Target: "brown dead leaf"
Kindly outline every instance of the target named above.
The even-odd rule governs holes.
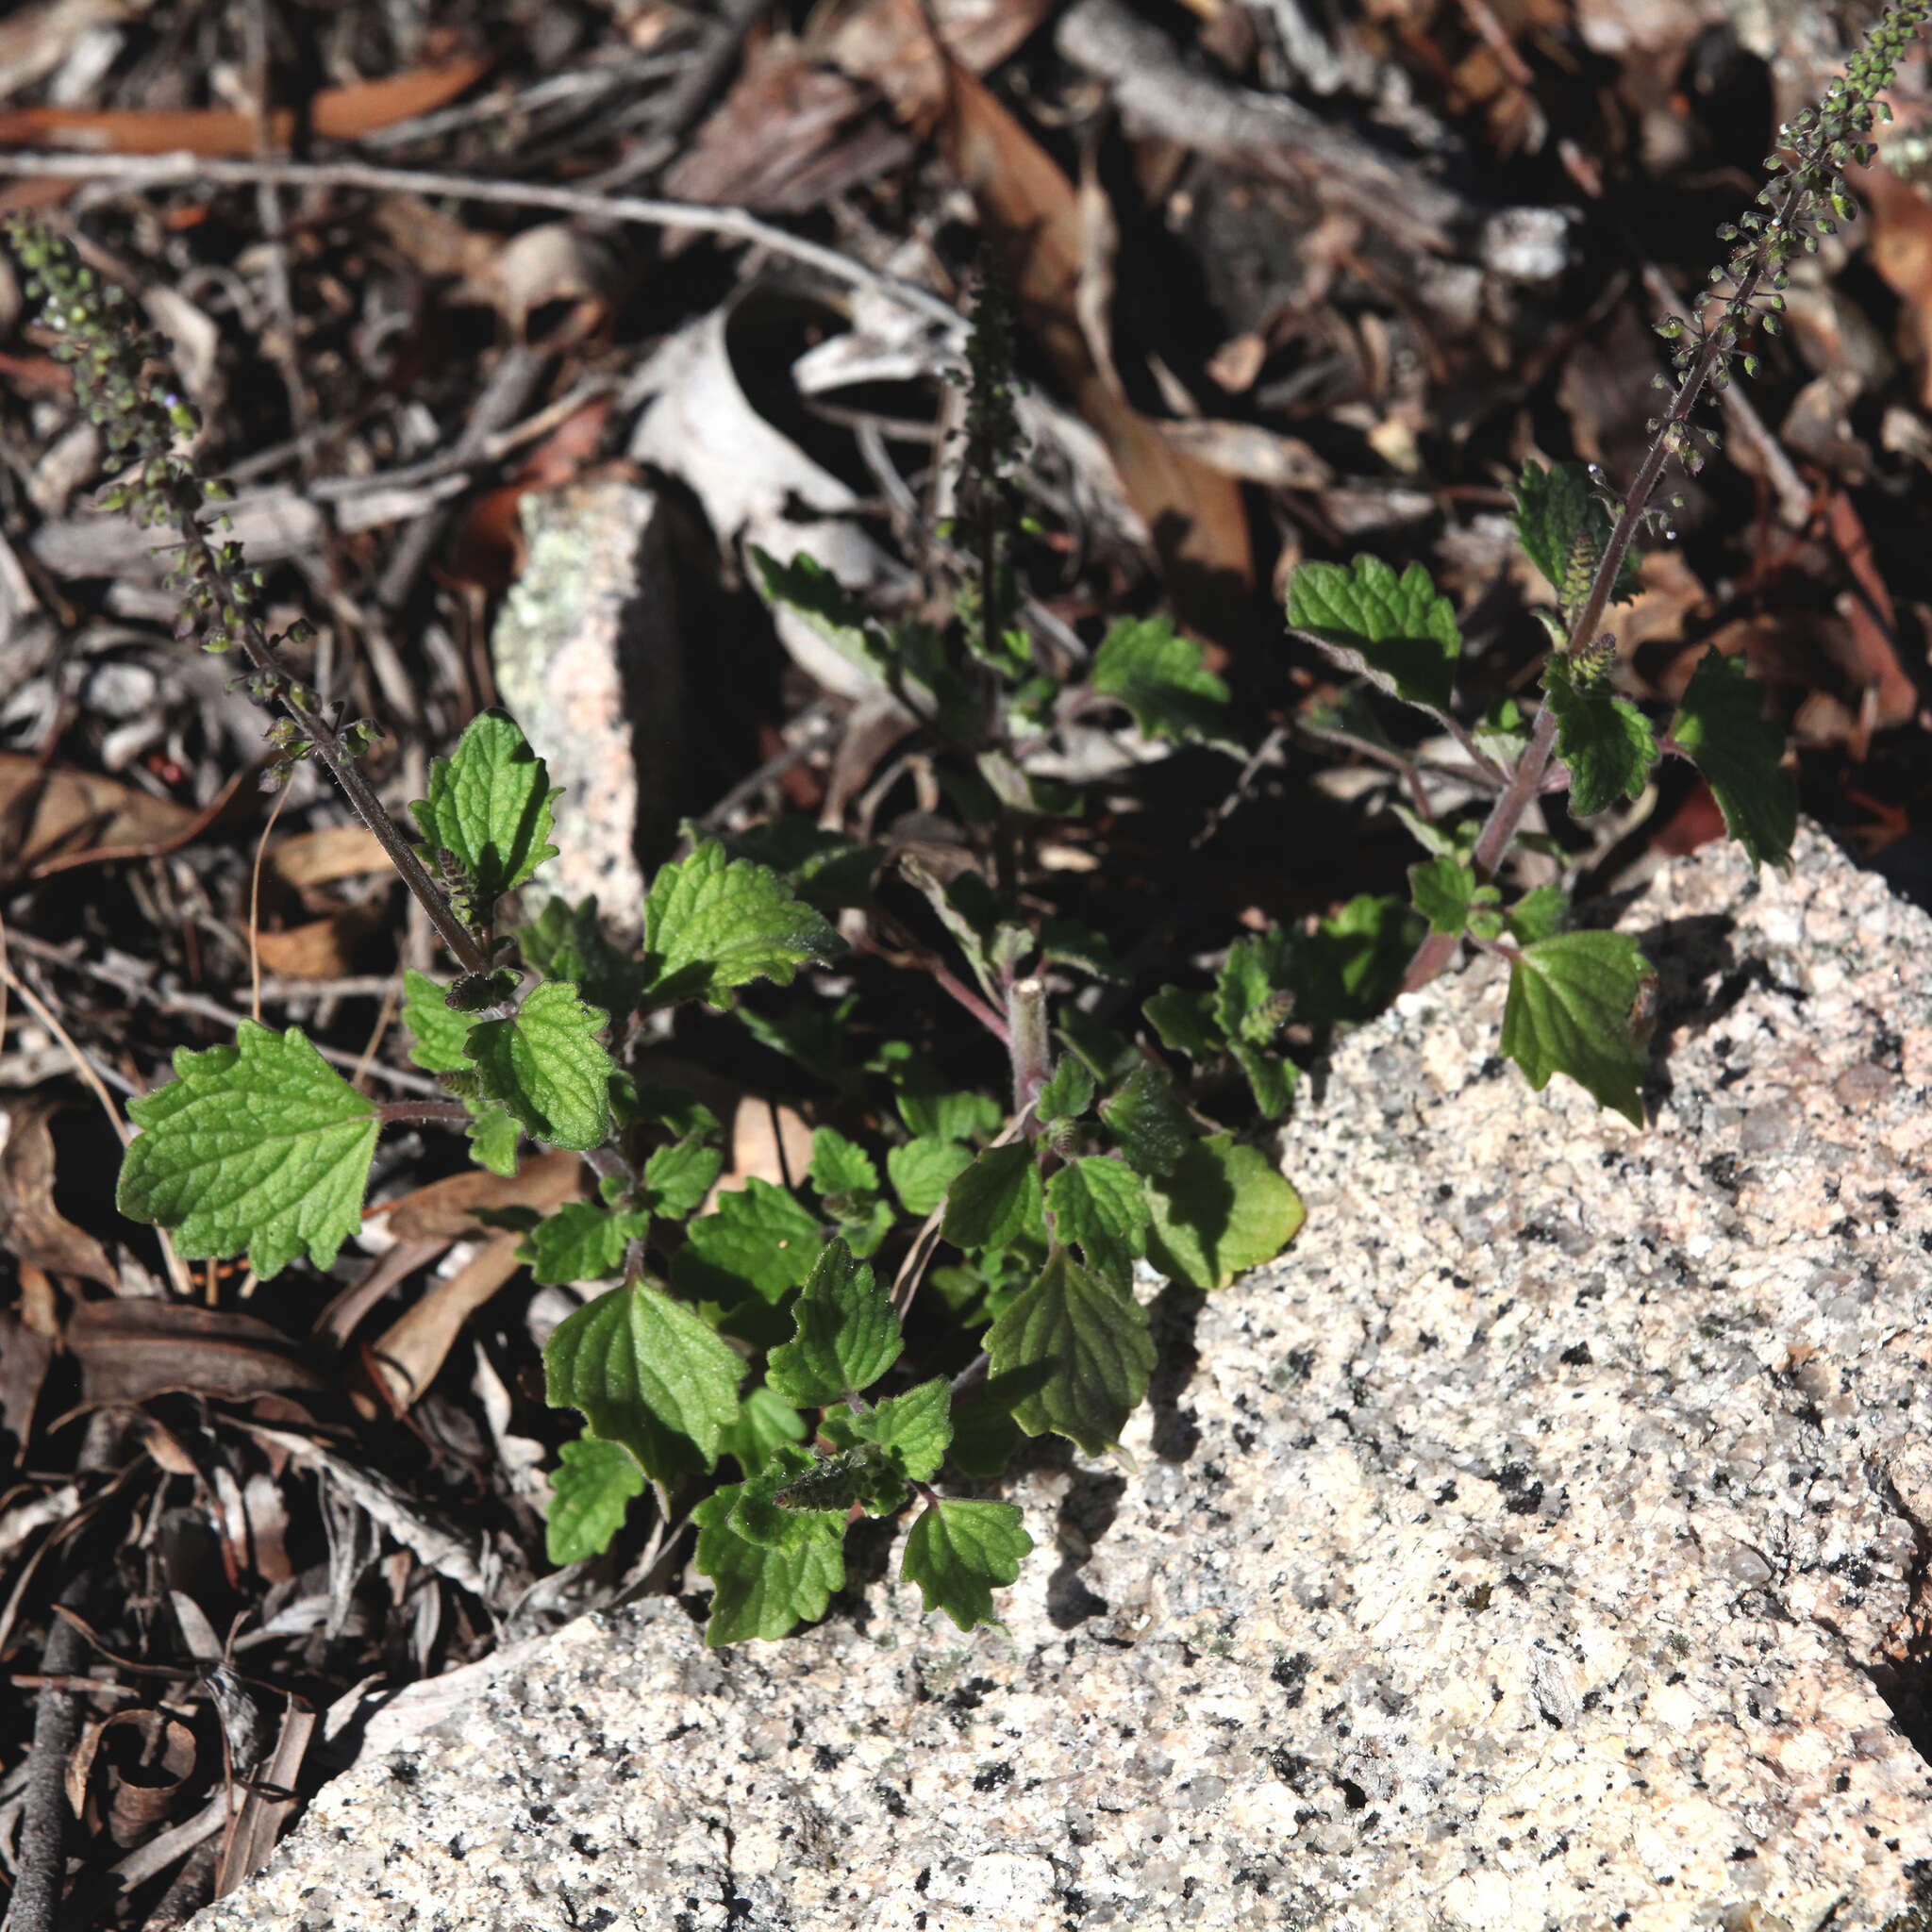
[[[63,1103],[54,1095],[39,1092],[0,1099],[0,1132],[6,1136],[0,1150],[0,1243],[18,1259],[53,1274],[91,1279],[113,1291],[119,1279],[97,1240],[64,1218],[54,1205],[55,1154],[49,1124]]]
[[[282,977],[322,979],[340,977],[349,972],[356,948],[376,927],[386,923],[386,914],[380,906],[365,904],[344,908],[326,917],[280,931],[258,930],[255,939],[263,968]]]
[[[12,1437],[17,1447],[24,1448],[29,1439],[32,1417],[53,1357],[54,1345],[52,1339],[35,1332],[15,1309],[0,1309],[0,1429]],[[4,1548],[4,1537],[0,1537],[0,1548]]]
[[[68,1319],[65,1340],[80,1366],[83,1403],[139,1403],[157,1393],[180,1391],[215,1398],[244,1398],[265,1391],[293,1388],[317,1391],[328,1386],[322,1374],[296,1356],[296,1345],[268,1324],[237,1311],[143,1298],[79,1302]]]
[[[281,1830],[300,1800],[296,1795],[302,1764],[316,1725],[316,1712],[291,1696],[281,1717],[275,1745],[258,1776],[248,1784],[233,1830],[225,1843],[213,1888],[217,1897],[226,1895],[266,1862]]]
[[[1932,203],[1919,187],[1902,180],[1881,162],[1846,172],[1870,223],[1870,260],[1900,298],[1899,346],[1919,375],[1918,400],[1922,408],[1932,408]]]
[[[185,150],[204,156],[250,157],[258,152],[260,128],[255,116],[232,109],[92,109],[40,106],[0,111],[0,144],[41,145],[94,153],[158,154]],[[482,57],[464,57],[448,63],[317,92],[308,102],[308,127],[313,135],[331,140],[351,140],[447,105],[486,73],[491,61]],[[269,140],[274,147],[287,148],[298,130],[295,111],[281,108],[269,116]]]
[[[812,1159],[812,1131],[793,1108],[753,1094],[740,1099],[733,1118],[729,1146],[730,1170],[717,1183],[704,1211],[708,1211],[720,1191],[743,1189],[749,1180],[756,1177],[779,1187],[795,1187],[803,1183]]]
[[[395,1411],[407,1410],[431,1384],[471,1314],[490,1300],[516,1273],[522,1236],[507,1232],[488,1241],[470,1260],[402,1315],[371,1347],[370,1358],[384,1382]],[[351,1397],[360,1409],[369,1399],[360,1395]]]
[[[176,1719],[152,1709],[127,1709],[87,1724],[65,1767],[66,1792],[75,1814],[97,1830],[104,1822],[114,1843],[124,1849],[145,1840],[167,1815],[182,1785],[193,1769],[196,1755],[192,1731]]]
[[[188,808],[105,775],[68,766],[44,766],[36,757],[0,752],[0,854],[10,858],[9,871],[31,874],[36,868],[72,862],[77,855],[152,851],[190,835],[200,815]]]
[[[1252,561],[1246,515],[1237,482],[1174,448],[1156,425],[1109,387],[1092,355],[1078,317],[1084,228],[1075,192],[1052,158],[974,75],[958,68],[941,114],[942,145],[951,167],[976,196],[991,238],[1003,259],[1022,321],[1041,346],[1080,412],[1107,442],[1131,503],[1152,532],[1185,620],[1210,632],[1217,628],[1228,588],[1252,582]]]
[[[268,852],[267,865],[280,879],[298,891],[340,880],[387,871],[391,862],[375,835],[360,824],[326,827],[282,840]]]
[[[815,9],[805,40],[808,52],[878,88],[901,116],[924,132],[945,94],[945,81],[927,19],[937,25],[952,60],[973,75],[984,74],[1010,55],[1054,11],[1060,0],[934,0],[929,12],[915,0],[832,0]]]
[[[364,1219],[386,1229],[394,1240],[410,1241],[475,1237],[482,1228],[474,1217],[478,1208],[528,1208],[546,1214],[585,1193],[584,1168],[581,1157],[566,1149],[524,1157],[515,1177],[503,1177],[477,1170],[453,1175],[407,1193],[370,1210]]]
[[[890,170],[909,157],[914,144],[901,130],[882,119],[876,94],[846,75],[824,67],[791,35],[770,35],[748,50],[740,77],[666,178],[666,192],[679,199],[744,206],[762,212],[805,212]]]

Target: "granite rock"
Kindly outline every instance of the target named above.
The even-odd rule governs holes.
[[[1008,1627],[965,1638],[920,1610],[883,1550],[823,1627],[789,1642],[709,1653],[678,1602],[577,1624],[518,1660],[437,1729],[328,1785],[264,1874],[194,1922],[198,1932],[631,1927],[672,1932],[1155,1926],[1324,1928],[1324,1932],[1857,1932],[1926,1903],[1932,1846],[1923,1583],[1932,1514],[1932,923],[1807,831],[1789,880],[1718,849],[1664,870],[1624,915],[1660,967],[1660,1021],[1645,1132],[1598,1109],[1560,1077],[1540,1097],[1494,1055],[1504,980],[1486,964],[1436,986],[1342,1043],[1283,1138],[1310,1218],[1291,1254],[1210,1299],[1158,1293],[1157,1386],[1127,1437],[1136,1471],[1044,1450],[1008,1487],[1040,1546],[1003,1603]]]

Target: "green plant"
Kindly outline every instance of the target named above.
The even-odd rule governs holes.
[[[1790,259],[1856,213],[1843,171],[1874,156],[1868,135],[1903,51],[1932,9],[1928,0],[1893,0],[1822,102],[1781,129],[1756,208],[1718,232],[1732,253],[1710,275],[1710,300],[1691,320],[1669,315],[1657,328],[1673,345],[1676,379],[1655,378],[1670,398],[1630,486],[1618,496],[1580,465],[1525,466],[1515,491],[1515,528],[1523,550],[1557,591],[1541,704],[1527,720],[1510,704],[1469,723],[1456,709],[1454,684],[1460,641],[1453,610],[1419,564],[1401,575],[1370,555],[1348,566],[1305,562],[1292,573],[1286,600],[1290,627],[1376,690],[1430,717],[1460,745],[1465,760],[1450,775],[1492,801],[1481,824],[1432,822],[1415,761],[1391,744],[1362,698],[1311,721],[1316,733],[1392,765],[1408,778],[1417,809],[1407,818],[1429,856],[1409,872],[1414,908],[1430,925],[1404,981],[1410,990],[1427,983],[1466,943],[1503,956],[1511,973],[1500,1046],[1540,1091],[1558,1070],[1638,1124],[1655,979],[1634,938],[1607,931],[1565,931],[1566,900],[1547,885],[1506,902],[1500,880],[1531,800],[1567,789],[1571,813],[1585,818],[1641,793],[1661,757],[1689,758],[1710,785],[1729,829],[1755,863],[1787,864],[1796,825],[1795,788],[1779,765],[1783,735],[1766,721],[1742,664],[1707,651],[1663,731],[1613,689],[1616,640],[1606,617],[1637,589],[1631,551],[1669,462],[1698,471],[1717,438],[1692,417],[1700,400],[1728,385],[1734,363],[1757,373],[1744,342],[1754,325],[1776,333]]]
[[[857,1070],[827,1045],[823,1002],[807,995],[777,1015],[738,1006],[753,981],[785,988],[841,949],[826,912],[869,893],[878,857],[843,841],[769,833],[762,858],[702,838],[651,880],[637,950],[612,943],[591,901],[516,923],[506,907],[554,855],[549,774],[516,725],[497,711],[475,718],[412,808],[421,842],[398,830],[355,765],[370,728],[339,725],[287,667],[255,614],[257,587],[233,545],[204,534],[205,486],[175,442],[195,433],[193,412],[151,386],[158,348],[131,325],[125,301],[44,231],[18,223],[10,232],[87,407],[131,465],[108,500],[179,535],[185,628],[249,657],[248,689],[287,714],[272,731],[278,769],[320,756],[389,850],[461,970],[450,982],[409,971],[403,1013],[416,1064],[438,1075],[448,1098],[381,1106],[341,1080],[301,1032],[243,1024],[233,1044],[175,1055],[175,1079],[129,1104],[137,1125],[118,1186],[123,1212],[161,1224],[188,1258],[244,1254],[262,1278],[300,1257],[325,1269],[358,1225],[378,1132],[404,1120],[467,1132],[477,1163],[512,1174],[523,1140],[583,1153],[596,1191],[548,1215],[501,1209],[539,1283],[608,1286],[558,1325],[544,1349],[548,1399],[585,1419],[556,1471],[548,1548],[558,1562],[600,1552],[647,1485],[667,1525],[684,1514],[697,1526],[696,1564],[714,1582],[710,1641],[775,1637],[823,1611],[842,1579],[847,1525],[919,1504],[906,1537],[902,1574],[963,1628],[988,1619],[1029,1543],[1011,1505],[939,1493],[942,1467],[968,1480],[997,1476],[1022,1435],[1058,1431],[1091,1453],[1112,1448],[1146,1388],[1154,1354],[1133,1274],[1144,1257],[1170,1278],[1208,1291],[1279,1251],[1300,1224],[1301,1204],[1266,1158],[1196,1115],[1164,1069],[1091,1022],[1055,1041],[1039,963],[1110,971],[1098,935],[1028,915],[1011,890],[1021,853],[1069,796],[1045,797],[1020,768],[1029,740],[1090,706],[1125,706],[1149,731],[1182,739],[1216,733],[1224,692],[1193,646],[1158,623],[1117,627],[1077,688],[1048,675],[1011,620],[1010,410],[987,396],[1009,353],[996,331],[975,351],[976,589],[954,628],[963,660],[937,628],[875,626],[803,562],[767,573],[823,624],[846,625],[915,707],[994,875],[901,865],[963,960],[971,984],[908,934],[903,957],[933,974],[1007,1051],[1005,1095],[949,1087],[911,1041],[882,1038]],[[827,1122],[816,1129],[807,1191],[759,1181],[712,1196],[723,1164],[717,1119],[686,1094],[652,1083],[648,1040],[660,1015],[691,1007],[739,1012],[761,1041],[824,1068],[834,1092],[888,1091],[893,1110],[853,1109],[873,1124],[871,1149]],[[923,1284],[944,1307],[937,1336],[910,1342],[905,1320]]]

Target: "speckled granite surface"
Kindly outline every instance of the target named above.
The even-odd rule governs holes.
[[[1807,833],[1792,882],[1715,851],[1665,872],[1628,913],[1664,974],[1651,1128],[1639,1135],[1559,1080],[1539,1100],[1493,1055],[1503,982],[1482,968],[1424,994],[1347,1042],[1285,1143],[1311,1216],[1291,1255],[1205,1304],[1160,1297],[1158,1396],[1129,1434],[1140,1473],[1054,1457],[1010,1488],[1041,1547],[1006,1601],[1010,1631],[963,1641],[885,1574],[804,1640],[709,1655],[675,1603],[568,1629],[430,1736],[329,1786],[260,1879],[194,1922],[198,1932],[647,1927],[671,1932],[1154,1926],[1333,1928],[1333,1932],[1856,1931],[1908,1907],[1932,1875],[1932,1773],[1906,1733],[1924,1738],[1923,1574],[1932,1516],[1932,924]]]

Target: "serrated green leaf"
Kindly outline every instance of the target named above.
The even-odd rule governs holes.
[[[175,1079],[127,1104],[128,1116],[143,1130],[126,1148],[118,1182],[117,1206],[124,1216],[166,1226],[183,1258],[227,1257],[246,1252],[255,1274],[267,1280],[304,1252],[319,1270],[331,1266],[343,1241],[357,1233],[379,1124],[375,1104],[341,1078],[297,1027],[281,1034],[244,1020],[234,1045],[175,1053]]]
[[[1295,1191],[1258,1149],[1235,1144],[1229,1134],[1195,1141],[1169,1174],[1147,1184],[1153,1222],[1147,1238],[1148,1260],[1161,1274],[1204,1292],[1226,1286],[1238,1274],[1274,1258],[1294,1236],[1305,1219],[1305,1208]]]
[[[609,941],[604,930],[595,895],[573,906],[557,897],[546,902],[537,919],[514,929],[523,964],[545,979],[572,982],[589,1004],[621,1017],[636,1008],[641,991],[641,966],[636,957]]]
[[[1226,709],[1229,694],[1226,684],[1206,665],[1202,645],[1176,633],[1168,618],[1121,619],[1110,627],[1092,661],[1088,681],[1092,691],[1125,705],[1143,735],[1183,741],[1195,740],[1232,745]]]
[[[952,1181],[974,1161],[972,1150],[938,1136],[924,1135],[888,1150],[886,1158],[889,1176],[906,1212],[919,1218],[929,1214],[941,1203]]]
[[[833,1408],[827,1411],[823,1427],[827,1439],[842,1449],[869,1444],[880,1450],[898,1477],[921,1483],[936,1475],[952,1440],[950,1384],[941,1376],[864,1409]]]
[[[858,1211],[840,1219],[837,1231],[857,1259],[866,1259],[876,1253],[898,1222],[899,1215],[889,1201],[877,1198],[859,1205]]]
[[[1596,496],[1587,467],[1576,463],[1559,463],[1547,470],[1528,459],[1514,488],[1516,535],[1525,553],[1551,584],[1567,614],[1580,612],[1591,579],[1607,544],[1614,520],[1607,505]],[[1641,587],[1635,558],[1626,552],[1609,600],[1613,605],[1634,599]]]
[[[1101,1087],[1123,1078],[1142,1061],[1137,1047],[1123,1034],[1073,1005],[1061,1008],[1055,1031],[1059,1041],[1084,1064]]]
[[[1426,569],[1412,562],[1400,578],[1382,558],[1360,554],[1348,568],[1320,561],[1298,564],[1290,579],[1287,603],[1289,624],[1341,662],[1407,703],[1443,713],[1450,708],[1461,640],[1450,599],[1436,592]]]
[[[883,1043],[867,1070],[883,1074],[891,1081],[902,1120],[913,1135],[963,1142],[998,1132],[1003,1117],[1001,1107],[990,1094],[955,1090],[930,1059],[904,1041],[889,1041]]]
[[[632,1083],[628,1075],[621,1073],[611,1082],[614,1108],[624,1124],[660,1124],[680,1141],[694,1137],[702,1141],[715,1141],[721,1133],[720,1122],[710,1109],[684,1090],[658,1085]]]
[[[997,1502],[942,1499],[928,1507],[910,1526],[902,1561],[902,1578],[919,1586],[925,1611],[943,1610],[962,1632],[992,1620],[992,1589],[1009,1587],[1017,1578],[1020,1563],[1034,1546],[1016,1506]]]
[[[1226,1041],[1212,1019],[1212,999],[1209,994],[1168,985],[1142,1003],[1142,1012],[1170,1051],[1183,1052],[1203,1064],[1214,1063],[1226,1049]]]
[[[705,1639],[712,1648],[752,1639],[776,1640],[788,1635],[797,1623],[822,1617],[833,1592],[843,1585],[842,1523],[823,1528],[801,1548],[786,1551],[764,1549],[740,1536],[728,1526],[741,1486],[726,1486],[694,1506],[691,1513],[700,1531],[695,1557],[696,1567],[714,1583],[713,1606]]]
[[[466,1132],[472,1143],[472,1159],[488,1171],[508,1179],[517,1173],[517,1153],[522,1131],[515,1118],[498,1103],[468,1101],[472,1117]]]
[[[1050,1363],[1001,1376],[992,1376],[966,1395],[955,1398],[950,1414],[954,1435],[948,1455],[954,1466],[971,1477],[991,1478],[1003,1474],[1022,1434],[1010,1412],[1015,1405],[1051,1380],[1056,1371]]]
[[[823,1248],[820,1223],[787,1191],[755,1176],[743,1187],[720,1193],[714,1212],[689,1222],[686,1241],[673,1263],[673,1278],[679,1287],[698,1297],[729,1305],[750,1291],[774,1304],[791,1288],[805,1285]]]
[[[984,1340],[993,1375],[1047,1367],[1051,1377],[1013,1406],[1013,1419],[1031,1436],[1051,1430],[1066,1437],[1091,1455],[1099,1455],[1116,1446],[1126,1420],[1144,1395],[1155,1357],[1146,1315],[1137,1301],[1074,1262],[1066,1249],[1056,1250],[1032,1286],[1020,1294],[991,1327]]]
[[[1112,1132],[1130,1164],[1144,1176],[1171,1174],[1192,1139],[1192,1130],[1186,1109],[1167,1074],[1144,1061],[1099,1108],[1101,1118]]]
[[[804,1417],[761,1384],[743,1394],[739,1418],[725,1426],[721,1435],[721,1452],[734,1457],[747,1477],[758,1474],[781,1446],[805,1442],[810,1433]]]
[[[750,551],[767,600],[797,614],[817,635],[855,665],[884,680],[893,669],[893,658],[883,628],[873,620],[861,600],[812,557],[801,552],[787,565],[754,544]]]
[[[1562,930],[1568,917],[1570,903],[1569,894],[1556,885],[1544,885],[1526,892],[1507,913],[1506,924],[1512,937],[1521,944],[1527,945],[1550,937]]]
[[[468,1033],[476,1023],[474,1015],[452,1009],[445,1001],[447,986],[412,968],[404,969],[405,998],[400,1015],[411,1037],[409,1057],[413,1063],[426,1071],[439,1074],[462,1072],[471,1066],[464,1047]]]
[[[1600,1103],[1642,1126],[1640,1089],[1647,1065],[1646,1044],[1654,1020],[1655,973],[1631,935],[1590,930],[1557,935],[1526,946],[1513,964],[1501,1037],[1501,1051],[1519,1064],[1534,1090],[1542,1091],[1553,1072],[1566,1073]]]
[[[878,1191],[879,1181],[875,1164],[863,1149],[832,1127],[821,1126],[815,1130],[809,1175],[813,1188],[825,1199],[841,1196],[868,1196]]]
[[[646,1160],[643,1178],[649,1210],[667,1219],[683,1220],[702,1203],[723,1169],[722,1151],[707,1144],[701,1135],[694,1133],[673,1144],[655,1149]]]
[[[1388,895],[1359,895],[1321,922],[1300,949],[1296,1019],[1321,1033],[1339,1024],[1357,1024],[1374,1016],[1394,995],[1423,933],[1423,923],[1404,901]]]
[[[1253,938],[1235,941],[1218,978],[1211,1009],[1216,1024],[1248,1079],[1259,1109],[1266,1118],[1278,1118],[1289,1107],[1298,1072],[1291,1063],[1266,1050],[1296,1005],[1297,958],[1292,941],[1277,928]]]
[[[1036,1104],[1036,1115],[1043,1123],[1069,1121],[1082,1117],[1091,1106],[1097,1090],[1094,1076],[1079,1058],[1070,1056],[1061,1058],[1039,1094]]]
[[[859,1490],[869,1490],[877,1479],[876,1467],[861,1470],[816,1457],[808,1451],[783,1444],[774,1449],[763,1469],[738,1487],[738,1497],[727,1520],[729,1529],[747,1541],[769,1550],[796,1551],[833,1533],[841,1534],[852,1499],[846,1492],[856,1474]]]
[[[1571,774],[1569,808],[1575,816],[1587,817],[1608,808],[1619,797],[1635,799],[1641,794],[1658,757],[1655,734],[1647,719],[1633,705],[1604,691],[1579,687],[1566,659],[1553,654],[1545,664],[1542,685],[1557,720],[1557,752]]]
[[[647,1479],[633,1455],[621,1443],[585,1436],[559,1445],[559,1464],[550,1476],[551,1498],[546,1525],[546,1553],[551,1562],[560,1566],[603,1554],[621,1526],[630,1501],[644,1491]]]
[[[854,1261],[842,1240],[828,1242],[792,1308],[796,1338],[770,1351],[767,1384],[781,1399],[801,1407],[824,1407],[870,1386],[895,1362],[903,1346],[899,1318],[889,1296],[876,1287],[871,1267]]]
[[[471,1027],[467,1051],[490,1096],[502,1103],[534,1139],[560,1147],[585,1151],[602,1144],[611,1133],[609,1083],[616,1067],[597,1037],[607,1024],[607,1014],[583,1003],[568,982],[545,981],[533,988],[512,1018],[482,1022]]]
[[[738,1384],[744,1369],[741,1359],[691,1308],[648,1284],[641,1282],[608,1291],[564,1319],[543,1348],[547,1400],[552,1407],[573,1407],[584,1413],[591,1434],[626,1446],[654,1479],[683,1473],[677,1440],[693,1449],[707,1470],[715,1463],[724,1427],[739,1416]]]
[[[1784,734],[1762,716],[1762,689],[1749,675],[1741,659],[1727,658],[1712,647],[1700,658],[1669,734],[1696,765],[1715,795],[1730,835],[1738,840],[1755,865],[1769,863],[1788,869],[1796,830],[1796,788],[1790,774],[1780,769]]]
[[[628,1242],[648,1231],[649,1212],[640,1209],[618,1212],[590,1202],[570,1202],[537,1224],[519,1249],[519,1258],[530,1264],[534,1280],[542,1285],[558,1285],[609,1279],[622,1272]]]
[[[728,861],[723,845],[709,841],[700,843],[687,859],[661,867],[653,882],[645,905],[645,997],[656,1007],[696,998],[720,1010],[731,1005],[730,991],[759,977],[790,986],[800,964],[832,956],[843,946],[835,930],[808,905],[789,896],[780,879],[766,868],[745,860]]]
[[[1064,1243],[1078,1243],[1088,1266],[1124,1293],[1131,1288],[1134,1260],[1143,1255],[1150,1214],[1145,1187],[1140,1175],[1124,1162],[1099,1157],[1076,1158],[1055,1171],[1045,1185],[1045,1206],[1054,1218],[1054,1238]]]
[[[1407,868],[1413,903],[1434,932],[1446,936],[1460,936],[1467,928],[1472,906],[1478,889],[1471,867],[1454,858],[1442,855]]]
[[[1043,963],[1070,965],[1098,980],[1119,983],[1129,976],[1104,935],[1083,923],[1064,916],[1048,916],[1040,922],[1038,943]]]
[[[441,849],[450,852],[484,903],[491,902],[528,879],[558,849],[546,843],[552,828],[552,804],[562,789],[550,787],[546,763],[534,753],[522,731],[505,712],[490,709],[471,722],[452,757],[432,760],[427,797],[410,806],[435,871],[435,855]]]
[[[1043,1224],[1041,1187],[1033,1147],[1023,1140],[987,1150],[955,1179],[947,1191],[942,1232],[944,1239],[964,1249],[1004,1246]]]

